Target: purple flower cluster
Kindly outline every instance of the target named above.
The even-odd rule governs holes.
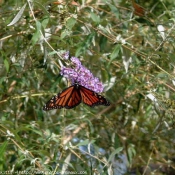
[[[61,75],[62,75],[68,79],[70,82],[71,80],[72,85],[76,83],[80,84],[80,85],[85,87],[89,89],[94,91],[94,92],[98,93],[102,92],[104,88],[102,82],[100,82],[98,78],[94,77],[92,73],[86,68],[82,65],[79,59],[75,57],[71,57],[70,59],[73,64],[74,64],[74,68],[66,67],[61,67]],[[69,52],[66,52],[64,58],[65,59],[67,59],[69,55]]]

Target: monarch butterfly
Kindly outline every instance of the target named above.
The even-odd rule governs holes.
[[[75,83],[75,84],[67,88],[60,93],[53,97],[47,102],[43,108],[43,110],[48,111],[46,110],[65,108],[70,109],[75,107],[81,103],[82,102],[87,105],[91,107],[97,106],[98,105],[102,105],[109,106],[110,104],[104,97],[93,91],[82,86],[77,83]]]

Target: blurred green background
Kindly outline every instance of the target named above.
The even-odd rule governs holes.
[[[13,173],[20,171],[25,171],[31,174],[67,174],[98,174],[102,175],[143,174],[170,175],[175,173],[175,142],[174,121],[175,61],[175,30],[175,4],[174,0],[155,1],[99,0],[57,1],[36,0],[30,1],[0,0],[0,102],[0,172],[9,171]],[[84,66],[93,72],[94,76],[98,77],[104,84],[105,90],[102,95],[110,101],[110,106],[98,106],[91,108],[82,104],[73,109],[58,109],[45,112],[41,109],[47,101],[53,96],[69,86],[69,82],[59,74],[61,65],[68,64],[59,56],[65,51],[70,51],[70,55],[78,57]]]

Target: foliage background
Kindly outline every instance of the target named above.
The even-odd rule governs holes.
[[[174,11],[175,4],[174,0],[142,1],[137,1],[144,9],[138,7],[135,1],[115,0],[61,1],[50,1],[40,0],[26,1],[10,0],[6,1],[0,0],[0,7],[1,23],[0,42],[0,144],[0,171],[9,171],[13,172],[20,171],[41,171],[45,172],[50,171],[54,174],[66,173],[66,171],[79,172],[86,174],[174,174],[175,170],[174,157],[175,152],[174,145],[175,140],[174,123],[174,71],[174,36],[175,20]],[[108,107],[101,106],[90,108],[82,104],[74,109],[67,110],[63,109],[44,112],[41,108],[52,96],[68,86],[68,82],[59,75],[60,66],[66,62],[60,56],[62,52],[69,50],[71,55],[79,57],[84,65],[93,72],[95,76],[99,77],[105,86],[105,96],[112,104]]]

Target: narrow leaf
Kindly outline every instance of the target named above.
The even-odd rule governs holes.
[[[40,33],[41,29],[41,23],[38,21],[36,21],[36,30],[32,38],[32,44],[35,45],[38,40],[39,40],[41,36],[41,31]]]
[[[2,158],[3,157],[6,150],[6,149],[8,142],[9,141],[5,141],[2,145],[1,143],[0,150],[0,157]]]
[[[13,25],[18,22],[22,15],[24,11],[27,4],[26,2],[20,10],[15,17],[7,26],[9,26]]]
[[[45,5],[37,1],[33,1],[33,3],[34,3],[42,10],[43,14],[47,14],[45,15],[49,17],[50,15],[48,11],[47,12],[46,7],[43,6]]]
[[[92,33],[88,35],[86,39],[81,43],[80,47],[78,47],[78,49],[76,51],[75,57],[76,55],[77,57],[83,53],[83,52],[87,51],[90,46],[91,46],[93,41],[95,38],[94,39],[95,35],[95,34],[93,31]]]
[[[8,74],[9,71],[9,63],[6,58],[5,60],[4,58],[4,65]]]
[[[117,57],[121,48],[121,45],[119,44],[117,44],[114,49],[110,56],[110,59],[111,61]]]
[[[90,141],[87,139],[77,144],[76,146],[88,145]],[[92,144],[94,141],[91,141]]]
[[[132,63],[132,59],[131,55],[130,50],[123,48],[123,57],[122,55],[123,64],[126,72],[127,74],[130,63]]]
[[[120,153],[123,149],[123,147],[120,147],[118,148],[114,151],[112,152],[108,160],[108,162],[112,160],[115,155]]]
[[[110,4],[108,4],[111,10],[111,12],[115,14],[118,19],[119,17],[119,11],[114,5]]]

